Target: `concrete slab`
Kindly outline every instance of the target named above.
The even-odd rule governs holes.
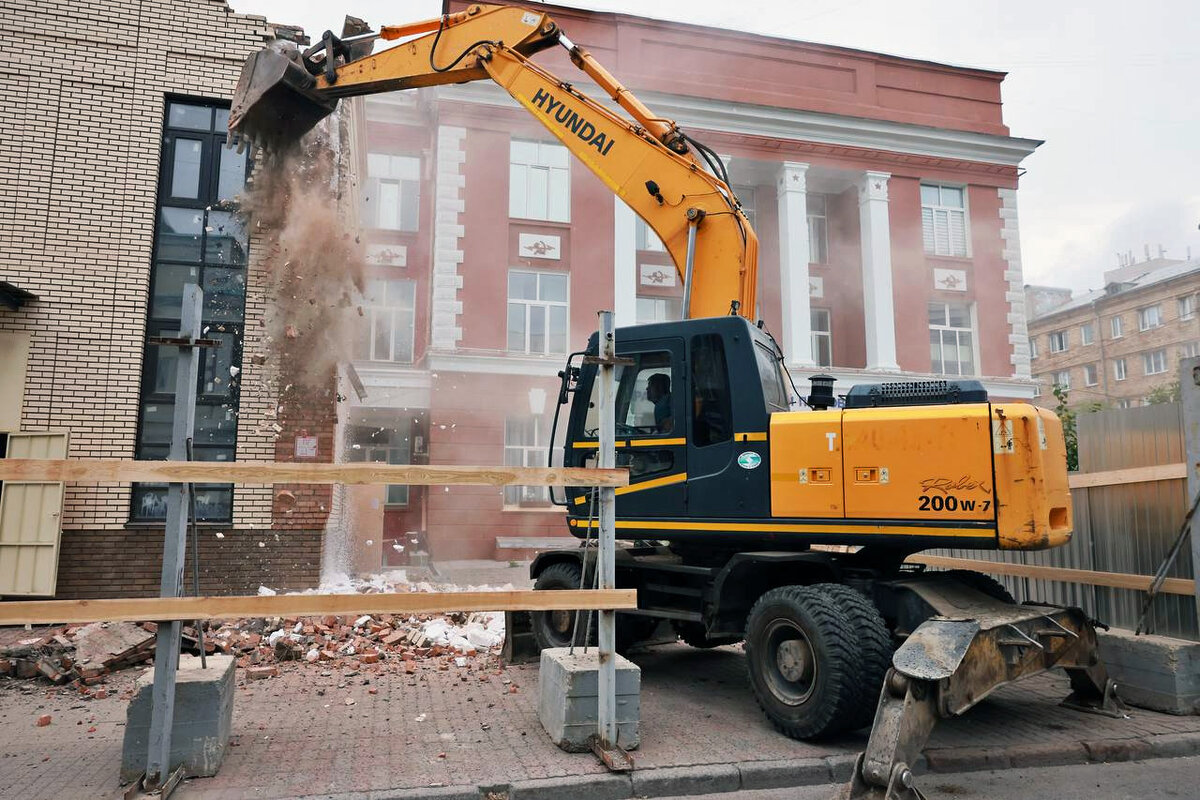
[[[1130,705],[1178,715],[1200,714],[1200,643],[1153,635],[1135,636],[1132,631],[1115,629],[1098,633],[1100,652],[1111,677],[1117,684],[1119,696]]]
[[[187,777],[209,777],[217,774],[227,750],[232,726],[235,659],[231,656],[219,655],[207,656],[207,669],[202,669],[199,657],[181,654],[177,676],[175,706],[171,745],[170,772],[183,763]],[[133,781],[145,771],[151,718],[154,671],[152,667],[136,680],[134,698],[128,707],[122,754],[121,783]]]
[[[590,738],[596,733],[598,709],[598,682],[599,653],[596,648],[582,649],[555,648],[542,651],[539,674],[539,719],[553,742],[566,752],[584,752],[590,750]],[[640,743],[640,668],[622,656],[616,655],[616,716],[619,745],[628,750],[636,749]]]

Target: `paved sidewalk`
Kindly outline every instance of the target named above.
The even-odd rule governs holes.
[[[479,786],[508,792],[510,800],[541,798],[661,796],[821,783],[843,779],[866,738],[864,732],[817,745],[792,741],[775,732],[760,713],[747,686],[740,646],[700,652],[678,643],[633,656],[643,669],[642,746],[635,754],[637,769],[632,778],[607,775],[591,754],[564,754],[551,744],[537,721],[537,666],[500,669],[491,658],[462,667],[422,663],[409,675],[397,661],[371,665],[352,677],[324,665],[288,664],[281,678],[247,682],[239,672],[234,721],[235,742],[218,777],[187,782],[174,796],[187,800],[305,797],[480,797]],[[1064,675],[1048,675],[1003,689],[963,718],[940,723],[927,751],[930,767],[940,772],[1197,754],[1200,750],[1200,717],[1175,717],[1137,709],[1128,721],[1077,713],[1056,705],[1068,690]],[[126,703],[121,696],[138,672],[132,669],[109,682],[107,699],[86,701],[35,683],[0,679],[0,797],[45,798],[115,797]],[[54,720],[48,727],[35,727],[36,717],[49,712]]]

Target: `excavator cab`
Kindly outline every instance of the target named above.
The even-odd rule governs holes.
[[[769,334],[736,315],[617,328],[616,353],[626,362],[616,368],[616,426],[617,466],[630,469],[630,485],[617,493],[618,534],[623,538],[676,538],[687,533],[690,519],[770,517],[770,476],[767,432],[771,413],[788,410],[789,391],[780,366],[781,352]],[[598,444],[597,367],[585,359],[570,390],[560,393],[560,400],[572,395],[563,457],[565,466],[589,466],[595,462]],[[583,537],[589,526],[588,489],[574,488],[567,491],[568,523],[573,533]],[[597,353],[597,336],[591,336],[585,356]]]

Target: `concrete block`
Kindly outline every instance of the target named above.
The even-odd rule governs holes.
[[[1110,676],[1118,686],[1118,694],[1126,702],[1135,706],[1178,715],[1200,714],[1200,643],[1153,635],[1134,636],[1132,631],[1113,629],[1108,632],[1098,632],[1100,652]]]
[[[207,657],[208,669],[201,669],[199,657],[181,654],[177,677],[171,745],[170,770],[183,763],[187,777],[208,777],[216,774],[227,750],[232,722],[235,660],[232,656],[214,655]],[[140,776],[146,769],[151,718],[154,671],[153,667],[137,679],[135,695],[128,708],[120,774],[122,783],[130,782]]]
[[[573,655],[568,647],[542,650],[539,677],[539,718],[552,741],[562,749],[572,753],[590,751],[590,738],[596,733],[598,706],[598,650],[576,648]],[[634,749],[640,744],[640,667],[616,654],[616,719],[618,730],[618,744],[625,749]]]

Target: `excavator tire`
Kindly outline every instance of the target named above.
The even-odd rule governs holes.
[[[572,645],[572,630],[575,624],[575,612],[568,610],[530,613],[533,634],[539,649],[567,647]],[[635,644],[649,637],[657,626],[656,619],[618,613],[616,623],[616,648],[619,653],[624,653]],[[577,564],[568,562],[550,565],[538,577],[534,586],[534,590],[576,590],[580,588],[581,567]],[[574,642],[575,646],[584,646],[585,633],[588,629],[587,616],[596,612],[587,611],[579,614],[579,628],[575,633]],[[598,621],[593,616],[586,646],[595,646],[598,641]]]
[[[690,621],[673,621],[672,626],[677,634],[686,644],[699,649],[709,649],[721,646],[735,644],[742,641],[741,637],[734,636],[708,637],[704,624]]]
[[[859,690],[859,697],[855,704],[855,709],[849,716],[846,730],[855,730],[873,723],[885,675],[890,666],[894,649],[891,634],[880,612],[871,600],[862,593],[848,586],[839,584],[820,584],[811,588],[822,590],[837,600],[849,618],[855,632],[858,651],[858,675],[855,684]]]
[[[951,577],[972,588],[995,599],[1011,604],[1015,604],[1014,598],[1004,585],[994,578],[985,574],[968,570],[948,570],[941,574]]]
[[[758,599],[748,616],[745,644],[749,680],[757,701],[774,726],[790,738],[809,740],[826,737],[846,730],[860,708],[863,692],[860,682],[858,632],[840,597],[828,591],[828,586],[784,586],[767,591]]]

